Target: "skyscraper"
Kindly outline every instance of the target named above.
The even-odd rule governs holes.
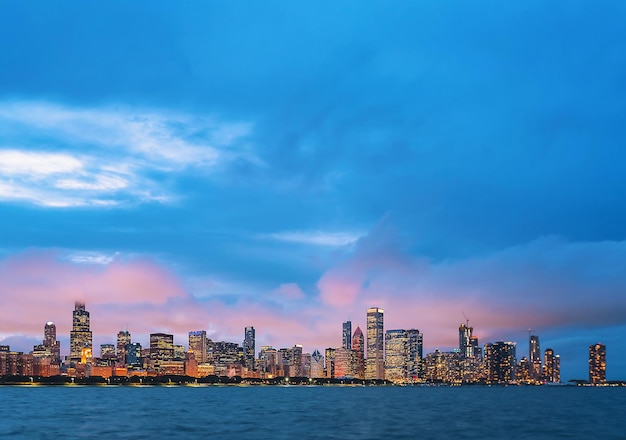
[[[255,366],[255,330],[253,326],[245,327],[244,336],[243,346],[244,356],[244,365],[250,370],[254,370]]]
[[[538,381],[541,377],[542,366],[541,357],[539,338],[537,335],[529,335],[529,350],[530,372],[531,378]]]
[[[351,340],[352,334],[351,325],[351,321],[348,320],[342,324],[342,348],[348,349],[349,351],[352,347]]]
[[[80,363],[85,349],[92,351],[92,333],[90,330],[90,314],[85,308],[85,304],[80,302],[75,302],[75,309],[73,312],[73,323],[72,330],[70,333],[70,361],[76,363]]]
[[[367,349],[366,370],[365,379],[377,379],[382,380],[385,378],[384,373],[384,327],[383,322],[384,310],[376,307],[367,310]]]
[[[546,382],[551,382],[560,383],[560,359],[559,355],[555,355],[553,350],[549,348],[544,351],[544,365],[543,370],[544,372],[543,377]]]
[[[460,352],[462,357],[466,358],[470,358],[474,357],[474,352],[471,339],[472,339],[473,328],[465,324],[461,324],[459,327],[459,346]]]
[[[310,378],[324,378],[324,356],[322,356],[320,352],[316,349],[311,356],[311,365]]]
[[[407,365],[407,380],[415,380],[423,377],[423,335],[418,329],[411,329],[407,331],[408,354]]]
[[[126,330],[120,330],[117,335],[116,354],[117,361],[118,365],[125,366],[127,363],[127,348],[131,341],[131,334]]]
[[[385,375],[386,379],[395,382],[404,382],[407,378],[408,342],[407,332],[405,330],[398,329],[394,330],[387,330],[385,334],[385,349],[386,353],[385,362]]]
[[[594,385],[603,384],[606,382],[606,345],[599,343],[589,346],[589,383]]]
[[[500,342],[489,343],[484,346],[484,354],[488,376],[487,379],[489,383],[507,383],[513,381],[515,378],[516,352],[516,343],[499,341]]]
[[[44,336],[43,345],[49,350],[51,359],[50,358],[50,363],[54,365],[60,365],[60,342],[56,338],[56,325],[52,322],[46,322],[44,329]]]
[[[174,350],[173,335],[161,333],[154,333],[150,335],[150,359],[154,361],[158,365],[159,362],[174,360]]]
[[[202,330],[203,331],[193,331],[189,332],[188,336],[188,340],[189,350],[193,353],[198,364],[204,364],[207,360],[207,344],[206,331]]]
[[[356,377],[360,379],[364,379],[365,375],[365,341],[363,333],[358,325],[352,337],[352,348],[355,353]]]

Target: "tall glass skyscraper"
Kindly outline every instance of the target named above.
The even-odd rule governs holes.
[[[351,321],[348,320],[342,324],[342,348],[348,349],[349,351],[352,347],[351,340],[352,334],[351,325]]]
[[[540,347],[539,338],[537,335],[529,335],[529,357],[531,372],[530,370],[531,378],[537,380],[541,378],[542,366]]]
[[[377,307],[374,307],[367,310],[367,351],[366,370],[365,379],[377,379],[382,380],[385,378],[384,365],[384,327],[383,322],[384,310]]]
[[[589,346],[589,383],[594,385],[606,383],[606,345],[599,343]]]
[[[255,367],[255,329],[251,326],[246,326],[244,332],[243,350],[244,352],[244,364],[249,370],[253,370]]]
[[[80,302],[75,302],[75,309],[73,312],[73,323],[72,330],[70,333],[70,361],[77,363],[81,362],[81,360],[83,349],[87,349],[92,350],[92,333],[90,330],[90,314],[85,308],[85,304]]]

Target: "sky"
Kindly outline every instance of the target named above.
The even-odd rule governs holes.
[[[258,346],[290,347],[302,343],[305,352],[340,346],[343,320],[365,329],[367,307],[384,308],[385,329],[418,328],[424,335],[425,352],[458,348],[458,326],[468,320],[481,344],[502,340],[517,342],[517,357],[528,356],[528,329],[539,336],[542,351],[550,347],[561,356],[563,380],[587,378],[588,346],[599,341],[607,345],[607,379],[626,379],[626,30],[624,1],[396,1],[133,2],[9,1],[0,2],[0,217],[0,343],[26,352],[42,340],[44,323],[54,320],[66,354],[74,301],[84,301],[91,316],[94,344],[113,343],[119,329],[128,329],[135,340],[147,346],[149,332],[173,332],[177,344],[187,344],[187,332],[204,329],[213,340],[243,341],[244,326],[255,326]]]

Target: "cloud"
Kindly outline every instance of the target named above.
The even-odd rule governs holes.
[[[346,246],[355,242],[361,234],[346,232],[305,231],[284,231],[286,232],[281,232],[263,235],[262,237],[288,242],[321,246],[336,247]]]
[[[254,161],[254,156],[247,148],[238,149],[238,145],[250,132],[252,127],[249,123],[219,121],[214,117],[162,111],[143,111],[138,109],[102,107],[80,108],[45,102],[17,101],[0,101],[0,127],[4,131],[0,142],[0,201],[22,201],[47,207],[106,206],[151,202],[163,203],[177,199],[170,186],[159,175],[186,172],[195,170],[205,178],[210,175],[205,172],[234,159]]]
[[[297,283],[283,283],[279,287],[273,291],[281,298],[288,300],[303,300],[306,296],[302,290]]]

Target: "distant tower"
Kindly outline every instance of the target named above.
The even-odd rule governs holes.
[[[253,326],[245,327],[244,336],[243,346],[244,356],[244,363],[246,367],[250,370],[254,370],[255,366],[255,330]],[[299,359],[298,362],[302,362]]]
[[[127,364],[127,348],[130,343],[131,345],[131,334],[126,330],[120,330],[117,335],[116,354],[117,361],[119,365],[124,366]]]
[[[43,344],[50,352],[51,360],[51,364],[59,365],[61,360],[60,357],[60,342],[56,338],[56,325],[52,322],[46,322],[44,329],[44,337]]]
[[[189,350],[193,353],[198,364],[202,364],[206,363],[207,359],[207,344],[206,331],[202,330],[200,331],[193,331],[189,332],[188,337],[188,342]]]
[[[599,343],[589,346],[589,383],[594,385],[603,384],[606,382],[606,345]]]
[[[560,359],[559,355],[555,355],[553,350],[549,348],[544,351],[544,363],[543,372],[544,370],[543,379],[547,382],[551,382],[560,383]]]
[[[412,380],[423,377],[422,365],[423,363],[423,334],[416,329],[407,330],[407,341],[408,345],[407,350],[407,379],[411,381]]]
[[[531,370],[531,378],[537,380],[541,378],[542,365],[539,338],[537,335],[529,335],[529,358]]]
[[[365,375],[366,379],[375,379],[382,380],[385,378],[384,373],[384,323],[383,325],[384,310],[376,307],[367,310],[367,350],[366,371]]]
[[[90,330],[90,314],[86,311],[84,303],[76,302],[75,305],[75,309],[73,312],[73,323],[72,330],[70,333],[70,362],[80,363],[84,356],[82,356],[84,349],[92,350],[92,333]]]
[[[356,377],[360,379],[364,379],[365,375],[365,341],[363,333],[358,325],[352,336],[352,348],[355,353],[356,373]]]
[[[466,324],[461,324],[459,327],[459,347],[461,355],[465,358],[474,358],[474,350],[472,346],[473,328],[474,327],[470,327]]]
[[[349,351],[352,347],[351,340],[352,333],[351,326],[351,321],[348,320],[342,324],[342,348],[348,349]]]

